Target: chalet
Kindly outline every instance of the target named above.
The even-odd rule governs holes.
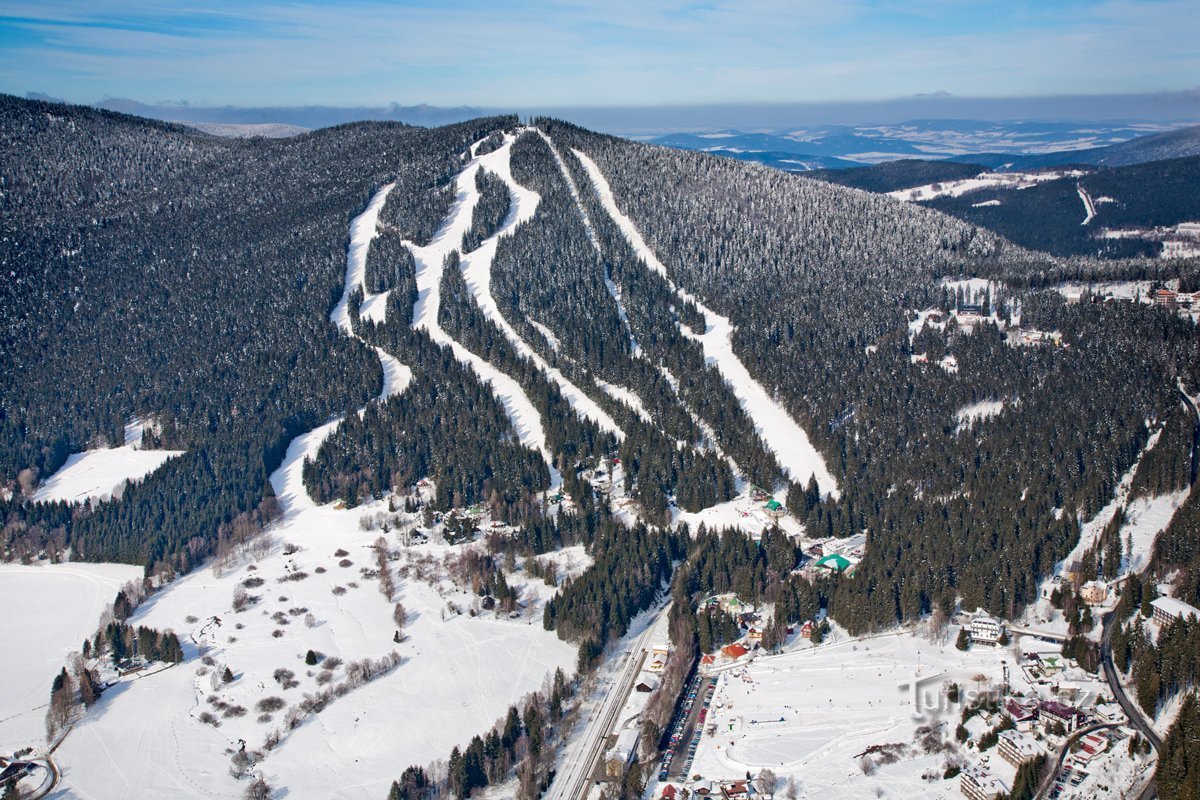
[[[1172,597],[1164,596],[1156,599],[1151,603],[1153,610],[1153,620],[1161,625],[1169,624],[1181,618],[1200,619],[1200,610],[1187,603]]]
[[[1168,308],[1174,308],[1178,297],[1177,293],[1168,289],[1159,289],[1154,294],[1153,300],[1154,304],[1160,306]]]
[[[733,643],[722,648],[721,651],[723,655],[732,660],[736,660],[743,657],[749,653],[749,649],[738,643]]]
[[[805,551],[808,556],[818,559],[824,556],[825,552],[823,546],[819,543],[811,546]]]
[[[745,780],[739,780],[720,784],[720,796],[725,800],[749,800],[750,794],[749,782]]]
[[[1078,561],[1071,561],[1064,564],[1062,572],[1063,579],[1075,583],[1077,583],[1086,577],[1084,573],[1082,563]]]
[[[813,634],[814,628],[814,623],[810,620],[803,624],[800,630],[800,637],[807,639],[811,639]]]
[[[1107,584],[1100,581],[1092,580],[1084,583],[1081,589],[1081,596],[1085,603],[1092,605],[1100,605],[1107,601],[1109,596],[1109,588]]]
[[[642,693],[650,693],[656,690],[659,685],[658,679],[651,677],[647,677],[635,683],[635,691]]]
[[[1102,702],[1096,704],[1093,710],[1095,718],[1100,722],[1111,724],[1120,724],[1125,722],[1126,718],[1124,712],[1117,703]]]
[[[675,786],[671,784],[667,784],[664,788],[660,796],[660,800],[675,800],[678,796],[677,791]]]
[[[778,501],[772,498],[765,503],[764,509],[769,516],[777,520],[786,514],[786,508]]]
[[[985,616],[979,616],[972,620],[970,630],[970,635],[972,643],[978,643],[995,645],[1000,642],[1003,632],[1002,624],[998,620]]]
[[[666,644],[654,644],[650,649],[646,669],[651,672],[657,673],[662,671],[665,667],[670,655],[670,647]]]
[[[1043,728],[1046,729],[1056,723],[1062,724],[1067,732],[1073,732],[1086,718],[1084,714],[1074,707],[1055,701],[1044,701],[1039,704],[1039,715]]]
[[[710,654],[706,654],[700,658],[700,667],[710,667],[714,665],[716,660],[714,655]]]
[[[1001,757],[1014,767],[1019,767],[1024,763],[1041,757],[1044,751],[1036,739],[1028,733],[1010,730],[1000,732],[998,742],[998,751]]]
[[[977,766],[969,766],[960,773],[960,790],[964,796],[973,800],[994,800],[1007,794],[1007,787],[997,778],[985,769]]]

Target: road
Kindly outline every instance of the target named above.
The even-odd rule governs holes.
[[[1191,397],[1180,388],[1178,391],[1181,398],[1184,403],[1191,411],[1196,421],[1193,431],[1192,454],[1189,485],[1194,486],[1197,478],[1197,474],[1200,469],[1200,412],[1197,408]]]
[[[1112,660],[1111,639],[1116,622],[1116,613],[1110,612],[1103,617],[1103,633],[1101,643],[1101,663],[1105,678],[1113,692],[1115,698],[1129,719],[1129,724],[1136,728],[1146,740],[1150,742],[1156,754],[1161,756],[1163,744],[1161,738],[1129,698],[1120,682],[1119,675]],[[1144,800],[1156,796],[1156,781],[1152,778],[1140,796]]]
[[[1070,753],[1070,749],[1072,744],[1087,735],[1096,731],[1121,727],[1117,724],[1095,724],[1077,730],[1065,739],[1063,744],[1059,751],[1056,763],[1052,771],[1048,771],[1037,791],[1036,798],[1046,798],[1055,779],[1062,769],[1065,759]]]
[[[671,604],[667,603],[646,628],[633,642],[623,657],[625,661],[619,672],[613,679],[605,695],[593,712],[582,735],[567,748],[559,765],[559,770],[545,795],[546,800],[584,800],[589,793],[593,773],[605,749],[605,743],[632,688],[641,666],[646,645],[656,636],[665,640],[666,634],[659,626],[668,619]]]

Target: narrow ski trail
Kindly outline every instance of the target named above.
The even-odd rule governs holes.
[[[718,314],[689,292],[674,284],[666,268],[648,245],[632,220],[621,211],[605,176],[592,159],[578,149],[571,149],[582,165],[603,207],[634,250],[650,269],[662,276],[679,297],[694,304],[706,319],[706,330],[699,333],[683,329],[685,334],[701,342],[707,362],[717,366],[768,449],[773,453],[791,480],[803,484],[813,475],[822,493],[835,497],[840,496],[837,482],[810,441],[807,434],[753,377],[732,348],[733,325],[728,318]]]
[[[305,460],[315,459],[323,442],[336,431],[343,418],[339,416],[293,439],[280,466],[270,476],[271,485],[280,503],[285,519],[290,519],[303,512],[317,507],[304,486],[303,469]],[[365,267],[371,241],[376,234],[379,214],[395,183],[381,187],[371,199],[366,209],[351,222],[343,295],[330,314],[330,319],[348,337],[359,339],[353,330],[349,313],[349,301],[355,289],[365,289]],[[381,402],[404,391],[412,380],[412,370],[379,347],[373,347],[383,367],[383,387],[375,402]],[[359,410],[360,415],[365,411],[365,407]]]

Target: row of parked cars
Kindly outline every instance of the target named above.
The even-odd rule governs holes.
[[[703,691],[698,719],[691,738],[681,773],[686,775],[695,757],[709,706],[715,691],[715,684],[697,673],[689,683],[681,712],[677,717],[670,737],[668,750],[660,767],[659,780],[664,782],[668,779],[673,759],[683,738],[688,720],[698,695]]]

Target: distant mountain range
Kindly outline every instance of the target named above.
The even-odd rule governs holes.
[[[746,160],[752,160],[795,172],[819,168],[834,169],[906,159],[949,160],[979,164],[995,169],[1024,169],[1070,163],[1115,166],[1200,154],[1200,126],[1116,123],[986,122],[966,120],[916,120],[893,125],[825,126],[781,132],[718,131],[668,134],[650,139],[652,143],[682,149],[699,150]]]

